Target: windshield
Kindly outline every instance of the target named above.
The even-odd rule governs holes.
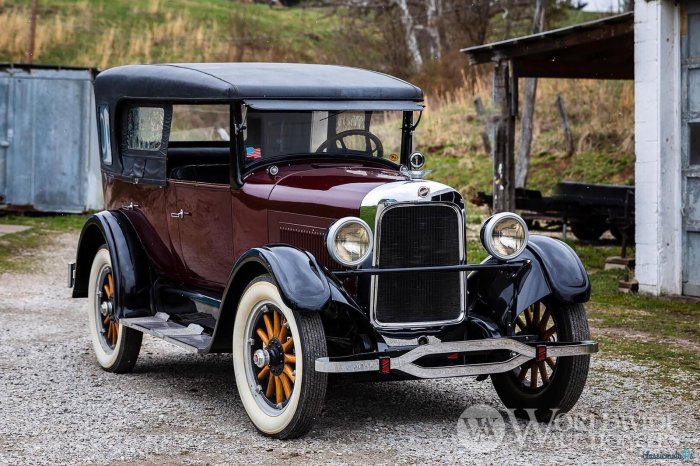
[[[398,164],[400,160],[402,115],[402,111],[365,112],[361,111],[260,111],[248,108],[245,118],[246,126],[244,133],[245,161],[247,166],[267,158],[274,158],[287,155],[316,154],[335,156],[360,156],[384,159]]]

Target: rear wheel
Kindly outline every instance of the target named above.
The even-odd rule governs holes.
[[[97,361],[103,369],[110,372],[121,373],[128,372],[134,367],[140,351],[142,340],[142,333],[122,326],[116,318],[117,296],[113,271],[109,252],[106,246],[102,246],[95,255],[91,269],[88,294],[89,310],[89,329]]]
[[[529,418],[528,409],[534,409],[537,420],[548,421],[553,415],[569,411],[577,402],[586,383],[589,367],[590,355],[556,358],[549,357],[544,361],[531,360],[512,371],[491,376],[495,390],[507,408],[514,409],[518,417]],[[537,302],[521,313],[516,320],[516,335],[536,335],[539,341],[579,341],[591,339],[584,307],[580,304],[563,304],[552,302]]]
[[[263,434],[281,439],[299,437],[310,430],[315,420],[319,416],[324,402],[327,382],[327,374],[315,372],[315,360],[327,354],[324,331],[319,314],[305,314],[293,311],[285,305],[271,276],[263,275],[252,282],[246,289],[239,303],[233,330],[233,361],[236,383],[241,400],[249,417],[257,429]]]

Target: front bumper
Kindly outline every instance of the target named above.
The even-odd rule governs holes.
[[[495,338],[489,339],[428,344],[419,346],[397,356],[385,356],[379,353],[374,353],[358,357],[318,358],[315,362],[315,371],[326,373],[350,373],[365,372],[388,373],[398,371],[420,378],[440,378],[483,375],[510,371],[533,359],[541,361],[551,357],[565,357],[587,355],[598,352],[598,343],[590,340],[575,342],[530,342],[524,343],[511,338]],[[510,351],[510,357],[504,361],[478,363],[437,367],[427,367],[416,364],[418,360],[426,356],[445,355],[454,353],[463,354],[491,352],[499,350]]]

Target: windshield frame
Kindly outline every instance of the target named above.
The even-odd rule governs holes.
[[[287,161],[306,161],[312,162],[321,161],[347,161],[378,164],[397,171],[403,166],[407,166],[409,157],[413,149],[412,142],[415,128],[413,124],[413,111],[402,111],[400,158],[398,163],[384,158],[371,157],[364,155],[340,154],[329,154],[309,152],[303,152],[267,157],[252,163],[246,161],[244,131],[246,123],[245,103],[241,101],[231,113],[235,121],[232,127],[236,129],[234,133],[236,144],[237,165],[241,172],[240,180],[251,172],[263,167]],[[285,112],[286,108],[278,111]],[[363,110],[350,110],[354,112]]]

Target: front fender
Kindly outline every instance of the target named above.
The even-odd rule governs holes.
[[[89,217],[82,229],[77,250],[75,280],[72,296],[76,298],[88,297],[89,277],[94,257],[100,247],[106,243],[110,255],[117,296],[116,301],[118,318],[150,315],[150,301],[149,297],[150,281],[149,265],[142,246],[128,219],[119,211],[103,211]]]
[[[339,283],[329,277],[311,254],[295,247],[283,244],[274,244],[248,250],[237,261],[231,273],[222,299],[220,317],[217,322],[214,339],[212,343],[211,352],[221,352],[230,349],[233,324],[238,303],[248,284],[259,275],[270,274],[278,285],[283,301],[292,309],[303,312],[321,312],[327,310],[332,302],[343,304],[355,309],[360,308],[345,291]]]
[[[531,264],[530,272],[523,281],[518,293],[516,311],[520,313],[532,304],[548,296],[560,302],[569,303],[584,303],[590,298],[590,283],[588,275],[576,253],[565,242],[539,235],[531,235],[526,250],[513,261],[529,260]],[[468,280],[468,288],[471,302],[489,309],[500,321],[505,323],[504,318],[514,291],[514,281],[509,272],[501,271],[481,271],[471,274]],[[489,258],[485,263],[499,263],[495,258]]]

